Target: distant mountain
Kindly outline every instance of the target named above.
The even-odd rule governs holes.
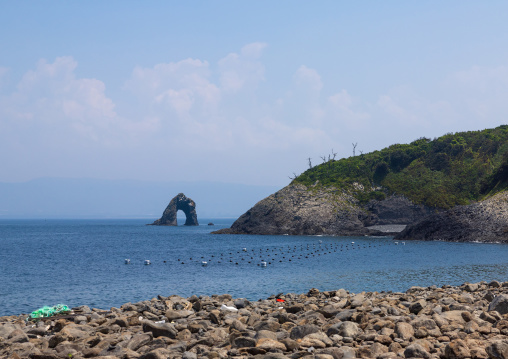
[[[22,183],[0,183],[0,218],[140,218],[155,219],[159,218],[171,199],[181,191],[196,202],[198,218],[235,218],[252,206],[260,199],[275,191],[278,187],[210,182],[161,182],[121,180],[45,178],[41,178]]]

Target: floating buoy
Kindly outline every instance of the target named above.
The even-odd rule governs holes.
[[[130,264],[130,259],[125,259],[125,264]]]
[[[150,260],[145,260],[144,263],[144,265],[150,265],[151,264]]]

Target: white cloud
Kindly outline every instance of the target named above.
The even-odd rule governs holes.
[[[361,107],[360,101],[352,97],[344,88],[342,91],[328,97],[328,107],[329,115],[334,123],[343,125],[350,129],[360,129],[368,127],[368,122],[371,116],[367,111],[367,109]]]
[[[323,86],[322,82],[321,77],[318,72],[314,69],[309,68],[304,65],[299,67],[294,76],[295,82],[298,86],[302,87],[315,94],[319,94]]]
[[[255,87],[259,82],[264,80],[264,66],[259,60],[263,50],[267,45],[263,43],[253,43],[247,45],[242,48],[240,54],[235,53],[231,53],[219,61],[220,82],[222,90],[229,92],[237,92],[248,86]]]
[[[381,110],[385,112],[390,116],[398,121],[399,124],[404,125],[413,125],[418,123],[419,119],[416,114],[412,111],[405,108],[394,99],[390,96],[386,95],[381,95],[378,100],[377,104]]]
[[[305,167],[306,158],[328,154],[331,148],[341,156],[351,155],[350,142],[360,142],[357,150],[370,151],[397,142],[409,141],[422,136],[433,137],[448,132],[472,128],[493,127],[506,120],[508,88],[508,67],[476,67],[454,73],[427,93],[414,86],[395,86],[380,93],[370,101],[342,87],[334,88],[318,70],[303,65],[293,70],[293,75],[274,98],[267,98],[266,94],[271,78],[266,79],[262,55],[266,48],[264,43],[254,43],[245,46],[237,52],[228,54],[214,65],[203,59],[187,59],[145,67],[135,67],[122,88],[130,100],[116,103],[106,94],[106,85],[98,79],[80,78],[76,75],[77,62],[71,57],[59,57],[53,62],[39,61],[33,70],[27,71],[10,94],[0,97],[0,144],[5,161],[5,153],[33,153],[33,163],[52,160],[50,148],[82,163],[87,162],[90,169],[101,167],[102,173],[113,173],[118,165],[128,176],[134,157],[148,178],[153,173],[175,179],[176,172],[197,180],[205,167],[211,172],[231,171],[225,177],[240,181],[260,176],[259,171],[266,171],[265,178],[271,177],[268,171],[284,172],[284,179],[295,170],[295,162]],[[0,67],[0,86],[8,70]],[[104,159],[97,157],[97,153],[104,153]],[[93,159],[88,152],[96,151]],[[210,170],[220,165],[220,170]]]
[[[35,143],[45,143],[49,141],[56,143],[75,144],[79,142],[85,144],[87,142],[118,146],[127,137],[131,139],[138,135],[129,132],[133,125],[117,115],[113,101],[105,95],[106,88],[103,82],[97,79],[77,78],[74,73],[78,63],[71,57],[58,57],[52,64],[43,59],[38,62],[34,70],[27,71],[17,85],[15,92],[1,99],[5,120],[13,131],[23,129],[25,136]]]
[[[459,71],[450,76],[447,83],[454,83],[471,88],[478,92],[483,93],[495,90],[502,89],[505,91],[508,87],[508,66],[486,67],[474,66],[467,70]]]
[[[1,67],[0,65],[0,90],[3,86],[5,81],[5,79],[9,71],[9,69],[5,67]]]
[[[508,103],[506,100],[508,97],[508,66],[484,67],[478,66],[474,66],[469,69],[455,72],[448,77],[443,83],[443,91],[453,104],[462,119],[479,122],[477,120],[492,122],[506,121],[506,113],[508,113]]]

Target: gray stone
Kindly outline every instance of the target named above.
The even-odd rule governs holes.
[[[169,322],[177,320],[182,318],[186,318],[193,314],[194,314],[194,312],[190,310],[169,310],[167,311],[166,311],[165,315]]]
[[[365,301],[365,296],[362,294],[358,294],[351,298],[351,307],[354,308],[359,307],[363,305]]]
[[[356,313],[356,309],[347,309],[339,312],[335,317],[337,320],[344,321],[350,321],[354,313]]]
[[[155,338],[162,336],[167,337],[175,340],[177,333],[177,331],[173,325],[168,323],[155,323],[148,321],[144,321],[142,327],[144,332],[151,332]]]
[[[257,323],[254,327],[255,330],[258,331],[263,330],[267,330],[275,332],[279,330],[280,326],[281,325],[277,322],[279,321],[269,320],[265,320],[267,321],[261,321]]]
[[[167,359],[171,356],[171,351],[167,349],[162,348],[158,348],[154,350],[140,356],[138,359]]]
[[[413,326],[411,324],[404,322],[397,322],[395,326],[395,332],[398,336],[400,338],[404,340],[408,340],[415,335]]]
[[[144,333],[142,334],[135,334],[128,342],[126,346],[126,348],[130,349],[134,351],[138,350],[141,347],[151,342],[152,340],[152,334],[150,333]]]
[[[468,292],[474,292],[478,290],[479,286],[477,283],[467,283],[464,289]]]
[[[360,333],[360,330],[357,324],[353,322],[347,321],[346,322],[342,322],[337,324],[331,327],[335,327],[338,329],[338,333],[335,333],[343,337],[347,337],[354,338]]]
[[[487,347],[486,350],[490,358],[495,359],[508,359],[508,340],[500,340],[494,342]]]
[[[233,347],[238,348],[251,347],[255,347],[257,342],[256,339],[248,337],[242,337],[244,336],[235,338],[232,344]]]
[[[423,299],[421,299],[413,303],[409,306],[409,310],[411,313],[418,314],[426,305],[427,304],[425,300]]]
[[[321,331],[319,327],[315,325],[303,325],[301,326],[297,326],[292,329],[290,333],[290,338],[294,340],[299,339],[301,339],[307,335]]]
[[[267,338],[263,338],[258,341],[256,347],[262,349],[269,351],[276,350],[286,351],[286,347],[283,343]]]
[[[333,305],[326,305],[319,310],[319,313],[323,314],[325,318],[330,318],[336,315],[340,312],[341,308],[337,306]]]
[[[183,353],[182,358],[183,359],[196,359],[198,358],[196,354],[192,352],[187,351]]]
[[[500,294],[492,300],[493,301],[489,304],[488,311],[496,311],[502,315],[507,314],[508,312],[508,295],[506,294]]]
[[[241,298],[234,301],[234,304],[237,309],[241,309],[246,307],[251,303],[246,299]]]
[[[17,329],[20,329],[20,326],[12,323],[6,323],[0,326],[0,337],[3,338],[7,339],[12,332]]]
[[[425,350],[425,348],[420,345],[421,344],[414,344],[408,345],[404,351],[404,354],[405,358],[419,358],[430,359],[431,356],[429,352]]]
[[[445,350],[444,352],[447,359],[463,359],[471,357],[471,354],[469,349],[467,345],[463,340],[458,339],[452,341],[446,345]]]
[[[279,340],[276,332],[265,330],[261,330],[256,333],[255,338],[257,340],[264,338],[269,338],[275,340]]]

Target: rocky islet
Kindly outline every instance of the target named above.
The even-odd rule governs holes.
[[[28,315],[0,317],[0,357],[45,359],[62,358],[187,358],[313,358],[330,359],[371,358],[388,359],[393,358],[508,359],[508,282],[492,281],[451,286],[412,287],[405,292],[365,292],[354,294],[343,289],[323,292],[313,288],[306,294],[278,294],[264,300],[250,301],[240,298],[235,300],[229,294],[183,298],[175,295],[167,297],[162,296],[138,303],[129,303],[106,311],[83,306],[74,308],[70,315],[42,319],[36,322],[26,320]]]

